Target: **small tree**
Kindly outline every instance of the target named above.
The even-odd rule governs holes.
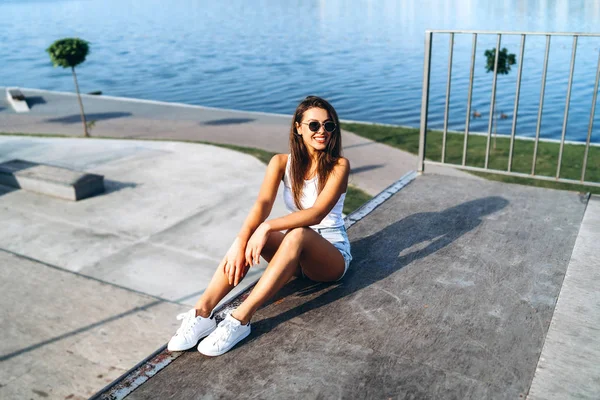
[[[515,54],[509,54],[507,48],[503,48],[498,52],[497,74],[507,75],[511,70],[511,65],[516,65],[516,58]],[[493,72],[495,69],[496,48],[486,50],[484,54],[486,58],[486,72]],[[498,120],[495,110],[494,109],[492,117],[495,118],[494,133],[494,143],[493,147],[496,148],[496,135]]]
[[[506,48],[502,48],[499,53],[498,62],[498,69],[497,73],[500,74],[507,75],[511,70],[511,65],[516,65],[516,58],[515,54],[508,54],[508,50]],[[486,58],[486,72],[490,72],[494,71],[494,65],[496,52],[495,48],[488,50],[486,50],[484,54]]]
[[[88,126],[86,122],[83,105],[80,94],[75,68],[78,65],[84,62],[89,51],[89,44],[87,41],[77,38],[66,38],[55,41],[46,50],[49,54],[54,67],[71,68],[74,80],[79,103],[81,112],[81,116],[84,129],[84,136],[89,138],[88,130]]]

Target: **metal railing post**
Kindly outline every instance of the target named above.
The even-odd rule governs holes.
[[[451,87],[452,63],[453,54],[454,36],[453,32],[450,34],[449,45],[448,70],[447,82],[446,95],[446,100],[444,120],[443,137],[442,145],[441,162],[444,163],[445,161],[445,155],[447,134],[448,128],[449,110]]]
[[[497,72],[501,39],[501,34],[498,34],[496,48],[493,79],[492,90],[490,105],[490,116],[488,126],[488,134],[487,139],[485,160],[485,164],[484,168],[488,170],[491,136],[493,124],[493,120],[495,111],[495,98],[497,82]]]
[[[586,142],[586,146],[584,154],[583,164],[581,178],[581,182],[585,182],[585,174],[586,170],[590,144],[593,126],[597,97],[598,90],[600,77],[600,51],[599,53],[598,64],[596,77],[593,95],[592,105],[589,124],[587,137]]]
[[[427,130],[428,108],[429,97],[430,79],[431,56],[432,44],[432,32],[428,30],[425,33],[425,48],[424,61],[423,78],[422,95],[421,114],[420,131],[418,165],[417,171],[420,173],[424,172],[425,151]]]
[[[462,165],[464,166],[466,165],[468,138],[471,114],[471,106],[472,100],[473,82],[474,76],[476,55],[477,39],[477,34],[475,33],[473,34],[472,45],[471,64],[470,75],[467,105],[467,112],[465,126],[465,131],[463,148],[463,152]]]
[[[517,78],[515,100],[513,112],[513,119],[511,131],[510,147],[509,152],[508,169],[509,173],[512,169],[512,160],[514,148],[514,142],[516,131],[517,120],[520,91],[522,72],[523,67],[524,51],[526,35],[522,35],[521,38],[520,56],[519,61],[519,66]]]
[[[557,166],[556,179],[560,178],[560,173],[565,140],[567,127],[571,93],[573,78],[575,64],[577,45],[578,37],[574,35],[573,40],[573,45],[571,63],[567,94],[566,101],[564,118],[563,123],[563,127],[560,146],[559,155]]]
[[[546,45],[542,78],[540,94],[540,99],[539,103],[538,116],[536,128],[536,132],[532,165],[531,175],[534,176],[536,167],[538,147],[539,143],[541,124],[542,119],[544,98],[548,65],[549,54],[550,44],[550,35],[546,35]]]

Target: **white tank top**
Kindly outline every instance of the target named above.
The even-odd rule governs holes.
[[[344,220],[342,214],[343,206],[346,195],[344,192],[340,197],[335,205],[330,212],[319,224],[310,226],[314,229],[321,228],[327,228],[340,227],[344,226]],[[309,180],[304,180],[304,184],[300,201],[300,202],[304,210],[310,208],[314,205],[318,195],[318,176]],[[299,211],[295,204],[291,187],[290,168],[290,163],[291,157],[288,155],[284,177],[284,199],[285,205],[289,213]]]

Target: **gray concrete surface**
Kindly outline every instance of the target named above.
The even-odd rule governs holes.
[[[281,115],[224,110],[190,105],[108,97],[83,95],[83,100],[88,120],[95,120],[96,124],[91,135],[121,138],[168,139],[179,140],[197,140],[253,147],[280,153],[288,153],[288,139],[292,110],[289,115]],[[25,115],[16,113],[0,98],[0,132],[17,133],[61,134],[79,136],[83,134],[77,100],[74,94],[28,89],[21,89],[29,100],[31,111]],[[361,137],[349,132],[343,132],[344,155],[351,161],[351,183],[373,195],[377,194],[409,171],[417,169],[417,156]],[[481,179],[461,171],[446,167],[430,166],[426,169],[430,173]],[[353,115],[339,115],[343,119],[352,119]]]
[[[0,186],[0,293],[0,326],[3,340],[0,357],[0,399],[36,397],[36,390],[60,399],[72,394],[85,398],[97,391],[169,340],[179,323],[175,318],[177,313],[190,308],[203,291],[239,229],[257,194],[264,175],[265,165],[252,156],[208,145],[166,142],[62,138],[35,138],[2,136],[0,140],[0,162],[17,158],[105,175],[106,192],[98,196],[75,202]],[[234,296],[259,278],[265,263],[251,270],[246,278],[230,296]],[[282,200],[278,198],[272,215],[286,214]]]
[[[7,400],[18,399],[85,399],[115,379],[163,344],[179,325],[173,316],[189,307],[134,292],[32,261],[0,250],[0,323],[2,334],[0,345],[0,398]]]
[[[585,199],[574,193],[466,179],[425,175],[418,178],[349,230],[354,258],[347,276],[339,284],[318,284],[305,280],[295,280],[283,289],[270,304],[259,310],[252,322],[252,334],[231,351],[220,357],[208,358],[194,351],[186,352],[127,397],[131,399],[175,398],[182,399],[213,398],[394,398],[429,399],[523,399],[528,393],[585,209]]]
[[[537,368],[528,398],[532,400],[594,399],[600,398],[600,339],[598,332],[600,325],[600,255],[598,243],[600,243],[600,197],[592,198],[588,205],[575,245]]]
[[[254,201],[264,174],[265,165],[253,157],[233,151],[200,144],[106,140],[23,138],[0,137],[0,160],[19,158],[105,175],[106,192],[102,195],[75,203],[23,191],[14,191],[1,196],[0,219],[10,228],[0,231],[1,248],[38,260],[162,298],[191,304],[212,275],[214,269],[229,247]],[[282,201],[277,201],[273,213],[279,215],[286,213]],[[260,268],[251,275],[258,278]]]

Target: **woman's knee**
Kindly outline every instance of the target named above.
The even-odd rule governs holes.
[[[294,228],[288,231],[283,239],[283,243],[287,245],[301,245],[305,239],[308,231],[312,229],[305,227],[300,227],[298,228]]]

